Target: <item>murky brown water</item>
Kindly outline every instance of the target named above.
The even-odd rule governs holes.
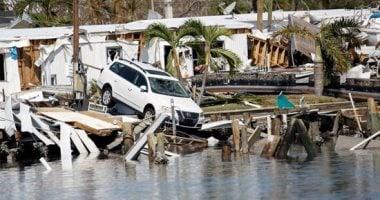
[[[380,154],[366,151],[360,151],[354,154],[340,155],[330,150],[326,150],[312,161],[304,162],[290,161],[282,161],[257,157],[252,155],[232,157],[232,162],[221,162],[221,153],[219,149],[210,148],[205,151],[184,156],[171,161],[168,166],[150,165],[143,155],[139,164],[126,166],[122,159],[113,158],[102,160],[90,158],[77,158],[73,160],[72,170],[63,170],[60,160],[49,163],[53,169],[50,173],[44,173],[45,168],[39,163],[22,168],[0,168],[0,199],[78,199],[200,199],[338,199],[380,199]]]

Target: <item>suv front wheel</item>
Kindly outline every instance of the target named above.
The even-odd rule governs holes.
[[[150,107],[147,107],[144,111],[143,115],[143,119],[147,119],[148,118],[152,120],[152,122],[155,118],[155,112],[154,108]]]
[[[109,87],[105,87],[104,89],[103,87],[101,98],[101,103],[106,106],[108,107],[112,107],[114,104],[113,98],[112,95],[112,89]]]

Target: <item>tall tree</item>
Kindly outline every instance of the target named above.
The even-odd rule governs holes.
[[[275,37],[279,35],[288,38],[295,34],[307,38],[311,38],[316,41],[315,78],[315,94],[320,96],[323,92],[324,85],[330,84],[333,76],[347,71],[351,66],[349,54],[350,49],[360,46],[360,39],[356,36],[359,32],[359,23],[353,19],[345,19],[343,18],[332,23],[323,25],[319,34],[316,35],[309,32],[307,29],[294,26],[285,28],[273,34]]]
[[[230,37],[231,32],[227,29],[216,26],[205,26],[202,22],[198,20],[190,19],[185,22],[184,27],[190,29],[191,34],[196,40],[188,44],[198,44],[200,43],[204,45],[203,53],[204,53],[205,68],[203,72],[201,90],[200,95],[197,102],[199,106],[200,102],[201,104],[201,99],[204,93],[206,83],[207,75],[210,70],[218,71],[217,65],[214,58],[220,58],[224,59],[228,62],[229,66],[230,73],[233,73],[242,63],[240,57],[232,51],[217,47],[217,43],[220,38],[224,36]]]
[[[175,76],[182,82],[183,80],[181,74],[180,66],[180,62],[178,52],[177,53],[178,48],[185,46],[185,44],[182,39],[192,33],[190,29],[183,27],[179,28],[179,30],[171,30],[165,25],[161,23],[154,23],[149,26],[145,33],[146,40],[148,43],[157,38],[166,41],[171,47],[171,49],[169,53],[168,61],[166,65],[168,72]]]
[[[263,20],[264,4],[264,0],[258,0],[256,1],[257,5],[257,29],[261,31],[263,30]]]

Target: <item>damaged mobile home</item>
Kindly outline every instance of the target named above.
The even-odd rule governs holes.
[[[0,38],[0,83],[6,95],[37,86],[72,85],[72,46],[71,42],[72,32],[72,27],[52,27],[50,28],[16,29],[3,29]],[[185,22],[187,18],[175,18],[173,19],[145,20],[132,22],[127,24],[95,25],[80,26],[80,56],[82,64],[87,68],[87,80],[90,81],[97,78],[101,69],[115,59],[120,58],[133,59],[154,64],[164,69],[167,55],[170,48],[166,42],[157,39],[146,45],[144,38],[144,32],[149,25],[157,22],[165,24],[168,28],[177,29]],[[240,14],[238,15],[212,16],[198,17],[205,25],[216,25],[224,27],[232,31],[233,35],[228,38],[220,38],[219,46],[233,51],[239,55],[244,65],[242,69],[251,65],[271,65],[288,66],[287,55],[287,47],[276,44],[268,44],[269,33],[262,33],[255,30],[256,14]],[[359,16],[364,19],[370,15],[370,10],[342,10],[294,11],[277,11],[273,12],[273,21],[278,22],[273,24],[273,31],[287,25],[288,15],[306,18],[312,22],[318,22],[336,19],[342,17],[350,17]],[[183,48],[178,51],[181,59],[181,71],[183,77],[193,77],[197,58],[191,48]],[[269,60],[262,49],[271,48]],[[229,70],[227,66],[220,70]]]

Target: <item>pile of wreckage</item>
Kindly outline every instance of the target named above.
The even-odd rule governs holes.
[[[138,119],[137,116],[125,115],[111,115],[107,113],[107,108],[101,105],[90,103],[87,110],[79,111],[73,109],[66,105],[60,105],[59,100],[51,96],[47,99],[40,90],[36,92],[30,92],[16,97],[6,97],[6,101],[1,104],[0,115],[0,163],[10,163],[30,161],[45,157],[51,159],[58,158],[60,155],[61,160],[71,160],[72,155],[85,155],[89,154],[97,156],[106,156],[110,153],[117,153],[121,156],[126,156],[126,161],[131,161],[136,159],[140,153],[148,154],[148,149],[147,145],[149,142],[149,149],[157,147],[157,155],[159,155],[160,149],[164,151],[161,156],[156,156],[158,163],[166,163],[166,157],[178,156],[178,154],[163,150],[160,146],[179,153],[184,152],[195,151],[207,147],[207,140],[200,138],[178,131],[173,136],[171,131],[172,127],[165,123],[170,119],[170,114],[160,114],[155,120],[149,119]],[[44,163],[45,159],[40,162]],[[156,138],[155,135],[160,136]]]
[[[244,154],[249,153],[260,156],[284,159],[291,157],[290,151],[292,146],[297,145],[303,146],[308,158],[312,158],[318,154],[321,145],[328,141],[335,141],[335,147],[337,151],[362,148],[380,148],[380,142],[374,139],[380,135],[380,110],[373,98],[368,99],[368,103],[364,102],[355,103],[351,97],[350,101],[343,102],[312,104],[308,105],[304,103],[297,106],[288,101],[284,95],[279,95],[278,101],[286,101],[275,107],[256,108],[240,110],[208,112],[204,113],[208,120],[196,133],[198,137],[175,129],[171,122],[172,118],[170,113],[161,113],[153,119],[139,119],[135,116],[125,115],[110,115],[104,106],[91,103],[86,111],[76,111],[66,106],[57,104],[58,99],[41,97],[42,93],[38,92],[21,96],[17,98],[7,97],[0,110],[0,142],[0,162],[14,163],[16,161],[34,160],[39,159],[49,169],[44,157],[51,159],[60,157],[66,167],[70,167],[73,154],[103,156],[115,155],[122,157],[127,161],[137,160],[140,154],[146,154],[154,163],[163,164],[168,163],[168,158],[180,156],[176,153],[184,153],[198,151],[210,146],[221,146],[222,159],[226,161],[231,160],[231,152]]]

